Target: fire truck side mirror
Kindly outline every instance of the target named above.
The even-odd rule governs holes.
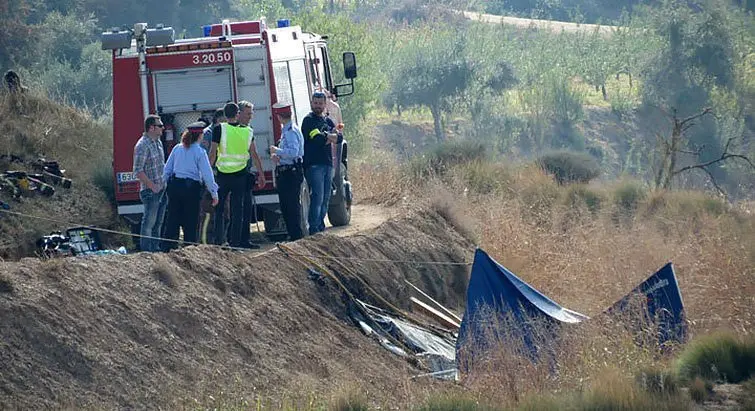
[[[357,77],[357,67],[355,54],[352,52],[344,52],[343,57],[344,75],[346,79],[353,79]]]

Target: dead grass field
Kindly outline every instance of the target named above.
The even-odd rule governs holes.
[[[595,317],[668,262],[674,263],[685,306],[691,339],[721,330],[751,337],[755,313],[755,217],[747,204],[729,204],[700,192],[679,191],[669,192],[651,191],[634,180],[584,185],[560,186],[536,166],[510,166],[488,162],[477,162],[460,165],[428,179],[413,179],[409,165],[399,165],[387,158],[364,165],[355,174],[356,185],[370,195],[366,200],[397,207],[412,203],[452,203],[459,231],[472,238],[495,259],[542,292],[567,308]],[[597,322],[571,331],[557,351],[559,371],[556,377],[543,369],[504,355],[497,362],[492,360],[487,369],[464,382],[465,394],[477,403],[518,407],[524,398],[550,393],[578,392],[595,389],[603,395],[612,390],[606,379],[631,379],[644,369],[668,369],[673,367],[674,357],[632,345],[632,336]],[[674,401],[664,400],[655,405],[626,400],[633,406],[624,409],[661,409]],[[617,397],[640,398],[644,396],[629,389],[615,393]],[[682,407],[670,409],[691,409],[691,402]],[[560,401],[566,404],[567,398],[559,394]]]

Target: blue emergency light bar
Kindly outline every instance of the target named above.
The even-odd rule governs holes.
[[[277,27],[280,28],[285,27],[289,27],[290,25],[290,20],[288,19],[278,19],[277,22]]]

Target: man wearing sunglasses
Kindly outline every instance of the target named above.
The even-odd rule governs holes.
[[[163,146],[160,138],[163,132],[164,126],[159,115],[148,115],[144,123],[144,133],[135,145],[134,152],[133,171],[140,183],[140,198],[144,207],[141,224],[140,251],[160,251],[160,242],[157,238],[161,237],[161,231],[167,200],[165,193],[165,185],[162,175],[165,164]]]

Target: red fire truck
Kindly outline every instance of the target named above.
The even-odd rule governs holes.
[[[280,213],[275,185],[274,166],[269,157],[269,147],[280,140],[280,127],[271,107],[277,102],[291,103],[293,110],[293,120],[299,125],[310,110],[309,96],[316,90],[326,90],[339,97],[353,94],[356,65],[354,52],[343,53],[345,84],[334,84],[325,36],[304,32],[297,26],[290,26],[288,20],[279,20],[276,28],[269,27],[263,18],[259,21],[228,22],[203,27],[204,37],[176,40],[173,28],[160,26],[148,28],[146,23],[138,23],[126,30],[114,29],[101,35],[103,49],[112,50],[113,78],[113,159],[117,212],[137,227],[143,210],[139,197],[139,183],[133,173],[133,148],[143,131],[143,119],[150,113],[159,114],[166,126],[162,138],[166,157],[187,125],[201,118],[211,119],[214,111],[230,101],[248,100],[254,104],[254,116],[252,123],[257,151],[262,159],[263,165],[266,184],[263,188],[254,190],[251,222],[263,221],[267,236],[277,236],[286,232]],[[333,191],[327,217],[333,226],[348,225],[351,214],[351,186],[348,180],[347,165],[348,146],[345,140],[336,150],[338,160],[334,172]],[[302,223],[305,228],[308,202],[306,184],[302,186],[302,197],[304,209]]]

